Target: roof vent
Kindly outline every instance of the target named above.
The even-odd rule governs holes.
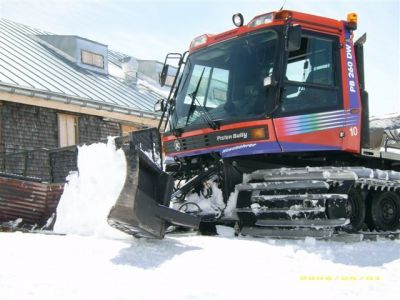
[[[36,35],[38,42],[51,49],[68,60],[81,67],[88,70],[104,74],[108,74],[108,46],[100,43],[77,36],[61,35]]]
[[[121,66],[124,73],[125,82],[128,84],[136,84],[137,82],[137,74],[139,66],[139,64],[136,58],[131,57],[127,57],[120,60],[121,62]]]

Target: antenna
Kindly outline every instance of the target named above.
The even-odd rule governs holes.
[[[287,0],[284,0],[284,1],[280,9],[278,10],[280,11],[284,8],[284,4],[285,5]]]

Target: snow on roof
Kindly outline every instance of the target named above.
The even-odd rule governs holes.
[[[154,104],[162,95],[158,94],[156,90],[144,89],[139,90],[135,84],[126,84],[123,79],[110,74],[106,75],[79,67],[52,49],[39,42],[37,35],[51,34],[46,32],[4,19],[0,19],[1,44],[0,51],[0,90],[11,92],[20,89],[33,95],[45,95],[50,99],[65,99],[67,103],[71,99],[85,103],[97,105],[99,109],[116,110],[139,113],[152,116],[158,116],[153,111]],[[119,67],[121,59],[129,56],[119,52],[108,50],[108,58],[111,63]]]
[[[146,88],[152,90],[158,94],[162,95],[166,99],[169,95],[170,88],[168,87],[161,87],[150,79],[149,78],[145,79],[142,79],[146,77],[144,76],[140,76],[137,81],[138,86],[141,86]]]
[[[389,114],[384,116],[378,117],[374,117],[374,116],[370,118],[370,128],[378,128],[389,129],[400,128],[400,114],[396,113],[392,113],[394,114]]]

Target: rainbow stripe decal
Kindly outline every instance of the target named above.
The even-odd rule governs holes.
[[[282,119],[283,123],[284,135],[294,135],[336,128],[347,126],[356,126],[358,123],[359,116],[355,114],[350,114],[350,111],[340,110],[328,112],[304,115],[287,117]]]

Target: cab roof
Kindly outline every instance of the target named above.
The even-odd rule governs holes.
[[[246,25],[217,34],[205,34],[195,38],[191,43],[189,51],[192,52],[210,45],[248,33],[264,28],[288,24],[297,24],[302,26],[302,28],[314,31],[339,35],[343,32],[345,22],[329,18],[314,15],[290,10],[282,10],[262,14],[255,17]],[[258,20],[262,20],[263,22],[258,22]]]

